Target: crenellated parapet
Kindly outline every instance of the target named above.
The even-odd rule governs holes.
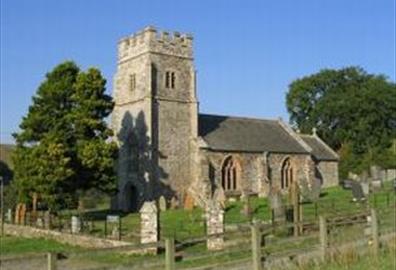
[[[193,37],[189,34],[182,34],[178,32],[174,32],[171,34],[165,31],[157,31],[154,27],[150,26],[141,31],[137,32],[132,36],[126,37],[121,39],[118,45],[118,61],[122,62],[126,60],[137,56],[147,52],[170,55],[187,58],[193,58]]]

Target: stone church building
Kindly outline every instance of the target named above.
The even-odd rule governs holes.
[[[251,194],[259,196],[267,196],[270,190],[275,189],[286,192],[292,181],[312,185],[315,181],[325,187],[338,185],[338,155],[315,134],[305,135],[297,133],[280,119],[273,120],[203,114],[199,113],[193,53],[193,38],[189,35],[177,33],[158,32],[152,27],[147,27],[142,31],[121,40],[118,45],[118,58],[117,69],[114,79],[114,96],[115,106],[112,117],[112,125],[120,150],[117,168],[119,183],[119,192],[113,203],[114,208],[130,211],[137,211],[145,200],[158,200],[162,195],[168,203],[203,205],[220,191],[225,197],[237,197],[243,194]]]

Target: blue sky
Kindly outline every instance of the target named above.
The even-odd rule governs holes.
[[[107,88],[110,93],[116,65],[116,43],[122,37],[139,30],[148,25],[154,25],[160,29],[192,33],[194,37],[195,62],[198,73],[198,90],[201,112],[255,117],[288,119],[285,103],[285,96],[289,83],[295,79],[318,71],[324,68],[338,68],[351,65],[359,65],[371,73],[383,73],[395,82],[395,0],[306,0],[302,1],[288,0],[271,0],[251,1],[247,0],[165,1],[99,0],[34,0],[1,0],[1,103],[1,143],[12,142],[11,133],[17,130],[22,116],[26,113],[32,98],[45,73],[64,60],[74,60],[84,69],[91,66],[99,67],[108,81]]]

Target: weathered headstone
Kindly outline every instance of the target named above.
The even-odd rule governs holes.
[[[157,243],[159,237],[158,226],[158,212],[155,201],[146,201],[143,205],[140,211],[141,221],[141,244]],[[152,247],[145,250],[150,253],[157,253],[157,247]]]
[[[116,239],[120,239],[120,233],[119,226],[113,226],[112,232],[111,234],[112,238]]]
[[[43,218],[39,217],[36,219],[36,226],[40,228],[43,228],[44,227],[44,223]]]
[[[355,181],[352,181],[351,188],[354,201],[358,201],[365,200],[365,198],[363,190],[361,184]]]
[[[367,196],[369,195],[369,184],[366,182],[362,182],[361,184],[362,190],[364,195]]]
[[[12,215],[12,209],[8,209],[6,215],[6,222],[11,223],[13,222]]]
[[[166,200],[164,196],[160,196],[159,200],[158,201],[159,209],[162,213],[162,211],[166,211],[167,209],[167,204]]]
[[[120,224],[120,217],[117,215],[108,215],[106,218],[108,228],[112,229],[111,230],[111,234],[112,238],[119,239],[120,237],[120,232],[119,228]]]
[[[179,205],[179,202],[177,198],[176,197],[172,197],[171,201],[170,202],[170,208],[173,209],[177,209]]]
[[[252,213],[252,210],[250,204],[250,194],[249,196],[248,192],[243,192],[241,195],[240,199],[242,203],[242,205],[241,214],[245,216],[246,217],[250,217]]]
[[[51,219],[51,213],[48,209],[48,211],[45,211],[44,214],[44,228],[47,229],[51,229],[52,222]]]
[[[20,224],[20,218],[21,204],[18,203],[15,210],[15,218],[14,216],[15,220],[15,224]]]
[[[220,250],[224,248],[224,236],[222,235],[224,232],[224,211],[219,202],[213,200],[208,202],[206,210],[207,235],[208,237],[207,242],[207,246],[208,250]]]
[[[274,189],[273,189],[269,195],[270,206],[272,211],[273,217],[273,221],[276,223],[285,221],[285,212],[284,207],[282,203],[282,200],[280,192]]]
[[[382,182],[379,180],[374,180],[374,178],[371,182],[371,186],[373,191],[379,191],[382,187]]]
[[[374,181],[378,180],[382,180],[381,177],[381,172],[380,174],[381,168],[379,167],[374,165],[370,167],[370,173],[371,177],[373,180]]]
[[[71,230],[72,234],[79,234],[81,231],[81,221],[79,217],[77,216],[72,216],[71,219]]]
[[[222,188],[216,188],[213,195],[213,200],[218,202],[223,209],[225,208],[226,198],[224,191],[224,189]]]

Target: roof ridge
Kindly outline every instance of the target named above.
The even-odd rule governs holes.
[[[229,118],[244,120],[262,121],[268,121],[275,122],[275,123],[279,120],[277,119],[259,118],[253,117],[241,116],[225,115],[215,114],[203,113],[199,113],[199,115],[206,116],[222,117]]]
[[[300,136],[302,136],[311,137],[312,138],[316,136],[311,134],[310,134],[296,133]]]

